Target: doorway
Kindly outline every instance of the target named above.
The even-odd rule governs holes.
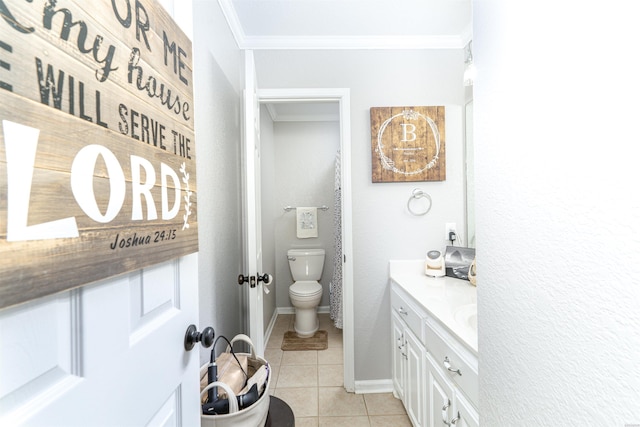
[[[264,89],[258,91],[258,99],[261,104],[278,105],[280,111],[296,112],[299,116],[302,105],[308,106],[307,111],[312,111],[316,114],[332,114],[331,111],[336,111],[339,130],[339,154],[337,159],[340,165],[341,228],[342,232],[340,237],[342,250],[342,308],[344,363],[344,386],[347,391],[354,392],[354,342],[353,287],[352,231],[351,158],[350,113],[350,94],[349,89]],[[333,257],[327,257],[325,263],[333,264]],[[334,215],[327,210],[326,215]],[[264,324],[269,324],[266,318]],[[327,106],[334,107],[327,110]]]

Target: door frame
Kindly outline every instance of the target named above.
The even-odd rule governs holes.
[[[343,343],[344,387],[349,392],[355,392],[354,339],[354,312],[353,279],[352,199],[351,184],[351,141],[350,118],[350,88],[307,88],[301,89],[284,88],[280,89],[258,89],[258,103],[282,103],[336,101],[339,105],[341,165],[342,217],[342,240],[343,262],[342,272],[343,282]]]

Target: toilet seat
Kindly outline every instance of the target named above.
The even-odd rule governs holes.
[[[322,293],[322,285],[316,281],[298,281],[289,286],[289,292],[291,296],[302,298],[307,297],[312,297]]]

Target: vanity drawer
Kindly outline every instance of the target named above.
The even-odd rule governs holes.
[[[391,309],[407,324],[409,328],[421,342],[424,342],[424,338],[422,325],[423,325],[425,316],[423,312],[417,308],[414,304],[410,302],[408,298],[400,294],[400,292],[392,286],[391,295]]]
[[[447,375],[469,399],[476,408],[478,408],[478,397],[479,391],[477,358],[464,348],[458,345],[447,344],[456,342],[447,331],[435,321],[431,319],[427,319],[425,323],[425,345],[426,349],[432,356],[437,361],[438,365]]]

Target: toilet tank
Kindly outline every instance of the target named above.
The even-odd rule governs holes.
[[[287,253],[291,273],[294,281],[301,281],[303,280],[316,281],[320,280],[322,274],[325,256],[325,249],[290,249]]]

